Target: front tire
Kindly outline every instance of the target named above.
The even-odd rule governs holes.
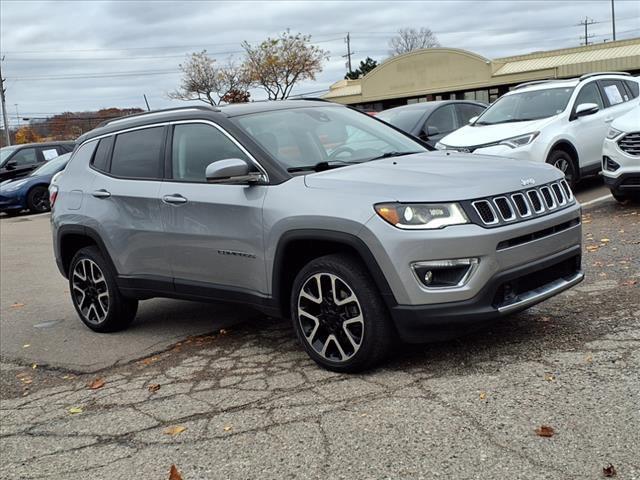
[[[369,369],[380,363],[390,352],[395,334],[386,306],[368,272],[361,262],[349,255],[335,254],[313,259],[299,272],[294,281],[291,297],[291,309],[294,328],[299,340],[310,357],[320,366],[336,372],[356,372]]]
[[[96,332],[113,332],[127,328],[135,318],[139,301],[122,296],[116,284],[115,273],[98,248],[93,245],[79,250],[72,259],[69,271],[69,284],[72,300],[77,313],[85,325]]]
[[[616,193],[612,191],[611,193],[614,199],[619,203],[623,205],[627,204],[629,202],[629,198],[626,195],[622,194]]]
[[[46,212],[50,210],[49,196],[47,188],[43,186],[35,186],[28,192],[27,199],[27,208],[33,213],[42,213]]]
[[[569,185],[573,189],[577,183],[578,177],[577,165],[573,158],[566,152],[562,150],[554,150],[549,156],[547,163],[551,164],[563,172],[566,180]]]

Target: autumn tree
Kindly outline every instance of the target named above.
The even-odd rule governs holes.
[[[247,92],[250,83],[243,67],[230,58],[225,64],[219,65],[215,59],[208,56],[207,50],[200,52],[192,53],[185,63],[178,65],[183,75],[179,89],[169,94],[169,98],[189,101],[198,100],[214,106],[218,104],[232,92]]]
[[[258,45],[254,46],[245,41],[241,44],[246,53],[244,68],[250,81],[255,85],[264,89],[270,100],[285,99],[289,97],[294,86],[299,82],[306,80],[315,80],[316,75],[322,71],[323,64],[329,57],[330,53],[310,43],[311,36],[299,33],[294,35],[287,31],[276,38],[268,38]]]
[[[230,104],[237,103],[245,103],[250,101],[250,95],[249,91],[235,90],[236,89],[228,91],[221,99],[221,103],[222,102]]]
[[[397,35],[393,37],[389,40],[390,54],[392,56],[398,55],[420,49],[439,47],[440,44],[435,34],[428,28],[423,27],[418,30],[411,28],[403,28],[398,31]]]
[[[365,75],[372,70],[378,65],[376,60],[374,60],[368,57],[364,61],[360,61],[359,67],[345,75],[345,79],[353,79],[351,80],[357,79]]]
[[[16,144],[22,144],[39,142],[40,138],[34,130],[29,126],[23,126],[17,130],[15,136],[15,140]]]

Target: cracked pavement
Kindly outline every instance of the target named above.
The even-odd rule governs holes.
[[[22,365],[3,356],[0,373],[0,454],[3,479],[166,479],[174,463],[185,480],[265,478],[313,478],[592,479],[603,478],[602,468],[613,463],[619,479],[640,479],[640,208],[608,202],[584,212],[586,281],[574,289],[518,315],[499,321],[489,329],[447,343],[402,347],[382,368],[361,375],[341,375],[318,369],[297,344],[290,323],[255,315],[244,323],[210,334],[190,337],[167,350],[143,359],[90,374]],[[551,426],[556,433],[550,439],[537,436],[533,430],[542,425]],[[103,387],[92,391],[86,385],[98,377],[106,380]],[[171,436],[166,429],[179,426],[187,429]]]

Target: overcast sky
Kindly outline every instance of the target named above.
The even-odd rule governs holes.
[[[287,29],[312,35],[312,41],[332,53],[317,81],[300,84],[293,93],[323,90],[345,74],[345,34],[351,32],[354,65],[367,56],[380,61],[388,56],[388,40],[399,28],[427,26],[434,31],[443,46],[467,49],[490,58],[579,45],[584,31],[577,24],[587,16],[597,22],[588,29],[596,43],[611,38],[611,0],[525,1],[351,1],[331,2],[317,1],[223,2],[189,1],[176,2],[136,1],[21,1],[1,0],[0,5],[0,49],[5,58],[1,69],[6,80],[8,112],[14,125],[17,105],[20,117],[36,117],[66,111],[92,110],[109,107],[144,107],[143,92],[147,95],[152,109],[182,104],[165,96],[179,84],[178,66],[187,53],[204,49],[220,61],[232,55],[241,58],[241,41],[257,42]],[[640,37],[640,1],[615,0],[617,39]],[[252,99],[265,98],[262,92],[252,91]]]

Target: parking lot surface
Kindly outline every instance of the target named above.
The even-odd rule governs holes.
[[[143,303],[137,327],[116,335],[92,334],[76,319],[65,294],[66,286],[39,243],[41,216],[19,224],[28,234],[17,235],[2,222],[2,294],[0,396],[0,451],[4,478],[101,479],[125,478],[166,479],[174,463],[185,480],[229,478],[419,478],[602,479],[604,466],[614,465],[619,479],[640,479],[640,257],[640,208],[607,201],[583,211],[585,283],[522,314],[498,321],[489,329],[454,341],[433,345],[404,347],[381,369],[361,375],[336,375],[317,368],[301,350],[288,323],[222,306],[158,300]],[[54,335],[80,366],[63,369],[44,368],[33,359],[44,358],[55,344],[44,341]],[[543,425],[554,429],[550,438],[535,434]],[[64,320],[48,328],[36,327],[36,321]],[[97,371],[93,356],[111,367]],[[117,361],[109,351],[122,347]],[[33,349],[37,339],[43,342],[40,351]],[[8,321],[22,326],[10,329]]]

